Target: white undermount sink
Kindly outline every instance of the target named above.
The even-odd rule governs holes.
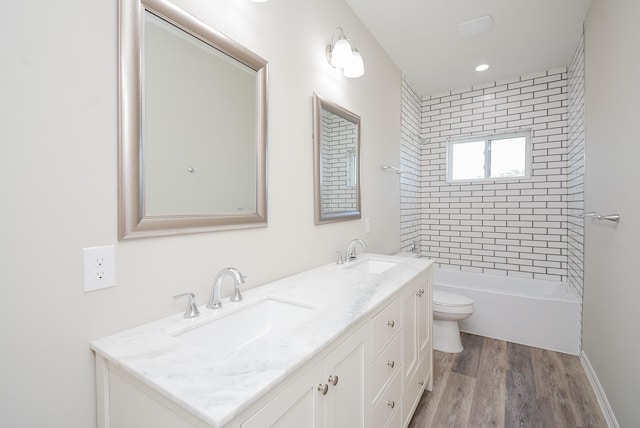
[[[375,259],[368,259],[360,262],[356,262],[349,268],[356,270],[367,273],[378,274],[382,273],[392,268],[399,263],[394,261],[389,260]]]
[[[178,340],[201,347],[214,354],[219,354],[243,347],[257,339],[264,337],[291,323],[296,323],[303,319],[312,312],[313,307],[302,303],[292,302],[269,297],[237,309],[223,306],[222,311],[229,311],[228,316],[222,312],[221,317],[173,334]]]

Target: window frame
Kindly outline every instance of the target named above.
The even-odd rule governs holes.
[[[450,183],[471,182],[486,182],[529,179],[531,176],[532,152],[531,141],[531,130],[518,131],[520,132],[501,134],[495,134],[457,139],[452,139],[447,141],[446,159],[446,182]],[[490,177],[486,175],[489,173],[488,163],[490,166],[490,146],[492,141],[509,139],[525,137],[525,174],[521,176],[499,177]],[[484,172],[485,176],[482,178],[475,178],[453,179],[453,146],[457,144],[476,142],[484,141],[484,149],[483,153],[484,165]]]

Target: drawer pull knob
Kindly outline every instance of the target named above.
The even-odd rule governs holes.
[[[387,325],[391,327],[392,329],[395,325],[395,322],[392,320],[391,320],[387,322]]]
[[[424,386],[424,381],[422,380],[418,380],[417,383],[422,386],[423,384]]]
[[[387,405],[393,409],[395,406],[395,402],[393,401],[389,401],[388,400]]]
[[[418,297],[422,297],[423,293],[424,295],[425,290],[423,289],[418,289],[416,293],[416,294]]]
[[[395,363],[392,359],[391,361],[387,361],[387,365],[391,368],[394,368],[395,364]]]
[[[328,391],[329,386],[327,385],[329,384],[319,384],[317,388],[322,394],[322,395],[326,395]]]
[[[339,383],[338,382],[339,379],[337,375],[330,375],[328,379],[328,382],[335,386]]]

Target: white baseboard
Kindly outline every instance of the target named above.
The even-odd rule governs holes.
[[[606,422],[609,428],[621,428],[617,421],[605,393],[591,364],[587,356],[583,350],[580,355],[580,360],[593,389],[604,416]]]

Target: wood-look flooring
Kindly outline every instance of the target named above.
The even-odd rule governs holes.
[[[425,391],[408,428],[476,428],[487,427],[510,428],[514,427],[531,428],[569,428],[588,427],[607,428],[606,423],[589,382],[577,356],[540,349],[470,334],[462,333],[464,351],[458,354],[442,353],[434,350],[434,386],[432,392]]]

